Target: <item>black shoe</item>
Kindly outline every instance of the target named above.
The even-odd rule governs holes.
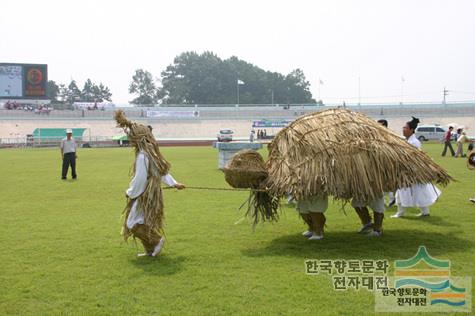
[[[76,177],[71,178],[74,180],[75,180],[78,178]]]
[[[61,180],[67,180],[67,178],[66,177],[62,177]]]

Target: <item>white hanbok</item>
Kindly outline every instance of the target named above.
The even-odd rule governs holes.
[[[436,186],[431,183],[425,184],[417,184],[410,187],[398,189],[396,193],[396,204],[403,207],[427,207],[435,203],[441,194],[441,192]],[[414,134],[406,141],[410,144],[419,149],[421,148],[421,144]]]
[[[130,184],[126,192],[127,196],[132,199],[136,199],[145,191],[147,184],[148,170],[149,160],[147,156],[141,151],[137,156],[135,163],[135,175]],[[131,208],[131,210],[127,219],[127,226],[130,230],[137,224],[144,224],[144,217],[143,212],[137,210],[138,201],[135,200]],[[162,182],[169,186],[174,186],[178,183],[175,180],[169,173],[161,177]]]

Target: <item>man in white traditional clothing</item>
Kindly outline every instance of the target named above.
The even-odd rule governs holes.
[[[403,217],[407,207],[419,207],[422,211],[416,216],[421,217],[425,217],[430,215],[429,206],[435,203],[441,194],[441,191],[436,186],[431,183],[424,184],[416,184],[409,187],[397,189],[396,196],[397,213],[391,216],[393,218]],[[403,134],[406,138],[409,144],[419,149],[421,148],[421,144],[414,134],[419,122],[419,119],[413,117],[411,121],[407,122],[403,128]]]
[[[132,201],[134,201],[130,210],[126,223],[127,228],[133,233],[133,235],[141,240],[146,252],[138,256],[150,255],[151,256],[155,256],[159,254],[165,241],[164,237],[152,231],[149,237],[147,235],[144,212],[137,210],[138,206],[138,199],[146,190],[148,182],[147,180],[149,172],[149,160],[146,153],[144,151],[140,151],[137,156],[135,162],[135,175],[131,181],[129,187],[126,191],[126,197]],[[185,188],[184,184],[179,183],[168,173],[160,178],[163,183],[170,187],[174,187],[180,190]]]
[[[126,241],[131,236],[141,240],[146,253],[138,255],[158,256],[162,248],[165,241],[163,234],[164,206],[161,185],[162,182],[169,186],[174,187],[180,190],[186,188],[183,184],[176,182],[173,177],[169,174],[170,165],[161,154],[157,143],[149,127],[139,123],[128,121],[124,112],[119,110],[115,114],[115,118],[119,126],[123,128],[132,146],[134,146],[136,156],[133,168],[133,178],[126,192],[127,203],[124,213],[124,221],[122,233]]]

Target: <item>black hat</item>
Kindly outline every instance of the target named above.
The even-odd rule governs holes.
[[[415,130],[420,122],[420,120],[418,118],[412,117],[412,120],[407,122],[407,124],[411,130],[412,129]]]

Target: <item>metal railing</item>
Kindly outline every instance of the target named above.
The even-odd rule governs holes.
[[[291,104],[290,106],[262,105],[242,105],[238,106],[212,105],[167,106],[135,108],[127,107],[122,108],[129,118],[153,120],[187,120],[242,119],[279,118],[294,118],[307,113],[342,106],[325,106],[302,104],[303,105]],[[346,106],[346,108],[358,111],[370,116],[377,116],[392,117],[413,115],[418,116],[458,116],[475,115],[475,102],[455,102],[446,104],[436,103],[396,104],[371,104]],[[50,120],[72,119],[83,120],[112,120],[113,110],[53,110],[48,113],[39,114],[29,111],[0,109],[0,119],[12,120],[19,119]],[[198,111],[195,117],[170,116],[152,118],[147,116],[147,110],[162,112]]]
[[[43,137],[39,138],[33,137],[16,137],[14,138],[0,138],[0,148],[23,148],[30,147],[34,148],[49,147],[60,147],[60,144],[63,137]],[[80,147],[86,147],[90,146],[95,147],[116,147],[123,146],[127,145],[127,142],[122,142],[112,139],[112,137],[102,136],[95,136],[89,137],[75,137],[75,140]]]

